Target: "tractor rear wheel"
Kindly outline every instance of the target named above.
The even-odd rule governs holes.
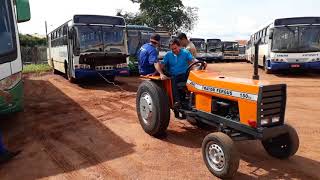
[[[215,132],[217,133],[212,133],[206,136],[203,141],[202,146],[202,152],[203,158],[207,167],[211,173],[217,177],[224,179],[228,178],[232,178],[236,173],[239,166],[239,162],[240,158],[232,139],[227,135],[223,133],[219,132]]]
[[[170,118],[169,100],[166,92],[162,89],[161,85],[155,82],[147,80],[149,81],[145,81],[139,86],[137,94],[136,103],[137,114],[142,127],[145,132],[152,136],[158,137],[164,134],[169,124]]]
[[[288,158],[296,153],[299,147],[299,139],[298,135],[296,131],[292,126],[288,125],[284,125],[286,129],[287,133],[271,138],[264,140],[261,141],[264,148],[267,152],[267,153],[273,157],[280,159],[284,159]]]

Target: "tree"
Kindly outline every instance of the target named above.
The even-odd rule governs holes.
[[[46,46],[47,42],[46,38],[41,38],[30,35],[19,34],[20,45],[22,46],[29,47],[42,46]]]
[[[136,13],[124,12],[120,9],[118,9],[116,14],[117,16],[121,16],[125,19],[127,24],[144,25],[145,23],[145,21],[143,17],[140,12]]]
[[[198,19],[198,15],[197,14],[198,8],[194,7],[185,7],[181,0],[130,0],[134,3],[140,3],[140,12],[136,13],[129,13],[121,14],[122,11],[118,14],[121,15],[127,20],[128,24],[134,23],[135,24],[145,24],[151,27],[156,28],[161,28],[171,32],[176,32],[179,30],[185,31],[187,32],[192,30],[194,26]]]

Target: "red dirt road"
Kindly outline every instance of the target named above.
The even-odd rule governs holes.
[[[122,92],[117,88],[103,82],[83,83],[79,85],[71,84],[59,75],[48,74],[39,76],[29,75],[25,79],[25,111],[10,117],[1,117],[0,125],[7,145],[12,149],[23,149],[22,153],[9,163],[0,166],[0,179],[99,179],[216,179],[206,168],[201,155],[201,144],[204,137],[210,132],[198,129],[187,122],[175,120],[172,116],[166,138],[158,139],[148,136],[141,128],[136,115],[135,104],[135,94],[140,81],[136,77],[118,78],[117,84],[128,91]],[[278,160],[268,156],[258,141],[248,141],[236,143],[241,156],[240,166],[235,179],[320,179],[320,74],[294,75],[267,75],[261,72],[262,80],[269,80],[276,83],[288,83],[288,98],[286,114],[286,120],[295,127],[300,137],[300,148],[296,155],[288,160]],[[208,69],[231,76],[251,78],[252,69],[250,64],[242,63],[211,64]]]

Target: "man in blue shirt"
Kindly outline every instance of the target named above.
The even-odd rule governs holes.
[[[139,49],[138,54],[139,71],[140,75],[154,75],[157,73],[156,68],[160,68],[155,66],[158,62],[158,52],[157,47],[159,46],[160,42],[160,35],[156,34],[153,34],[150,39],[150,43],[147,43],[145,44]]]
[[[185,49],[180,47],[180,43],[178,39],[174,39],[170,41],[170,45],[171,51],[170,51],[165,55],[161,64],[163,64],[169,72],[170,76],[171,76],[174,101],[174,104],[175,108],[179,108],[182,104],[181,104],[183,99],[182,99],[181,95],[182,95],[179,91],[177,87],[177,84],[181,83],[185,83],[187,81],[186,72],[190,64],[197,61],[188,50]],[[160,75],[163,73],[159,71]]]

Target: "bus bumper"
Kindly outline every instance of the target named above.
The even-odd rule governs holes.
[[[274,62],[268,61],[267,67],[268,69],[276,71],[279,70],[301,69],[306,70],[320,70],[320,62],[314,62],[298,63],[296,64],[292,63],[278,62]]]
[[[106,76],[125,76],[129,75],[129,68],[118,68],[120,69],[106,70],[102,70],[84,69],[76,69],[75,72],[75,78],[77,79],[86,78],[90,78],[99,77],[98,71],[101,75]]]
[[[23,109],[23,86],[22,79],[17,85],[10,90],[8,91],[11,95],[12,97],[12,101],[8,103],[5,102],[3,97],[0,97],[0,114],[7,114],[22,111]]]

